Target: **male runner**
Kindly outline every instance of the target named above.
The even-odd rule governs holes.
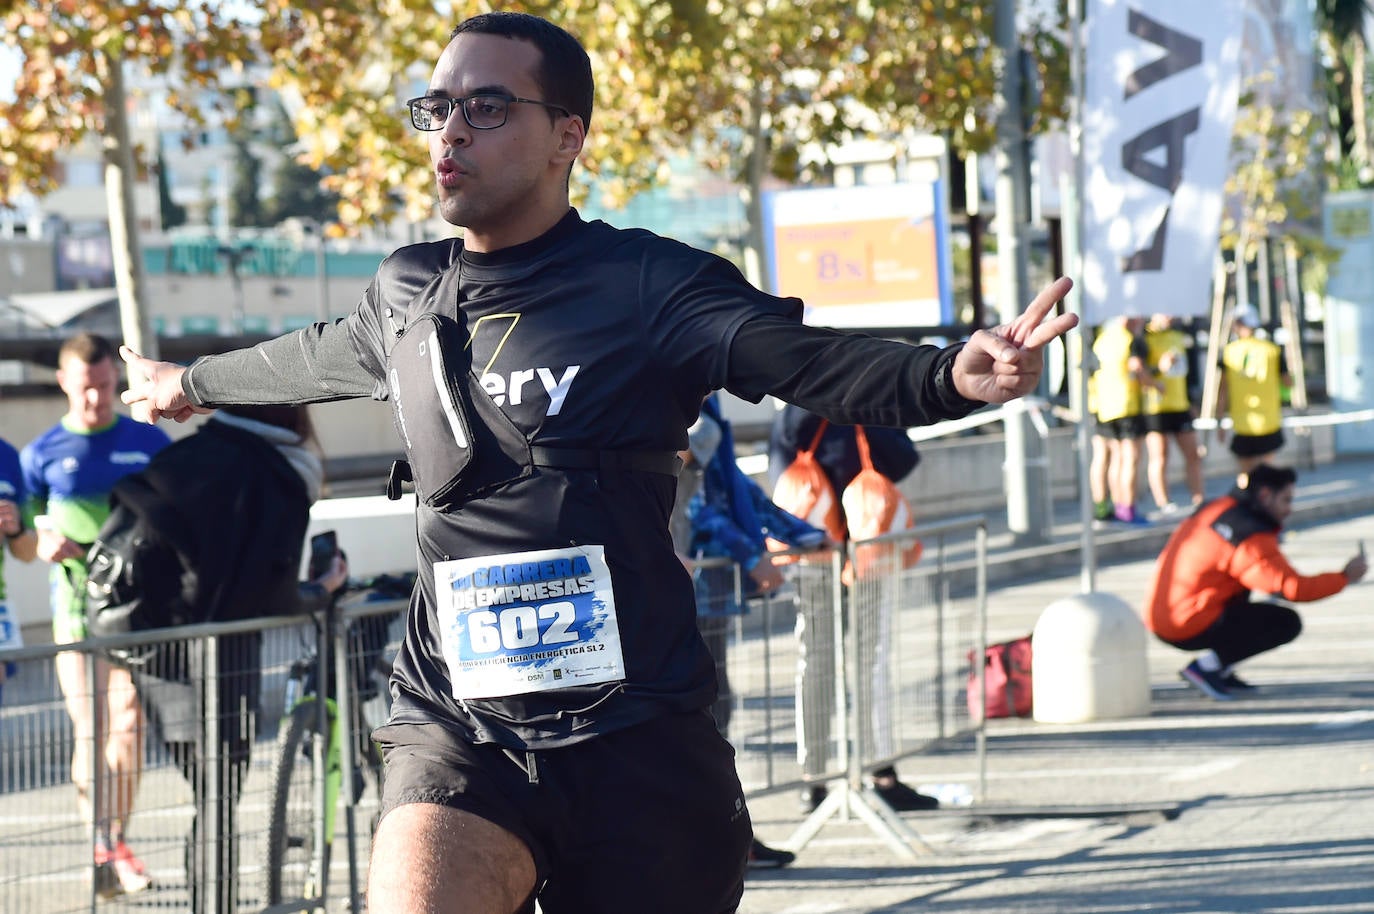
[[[1143,334],[1145,320],[1136,316],[1126,316],[1103,325],[1092,348],[1099,366],[1094,375],[1096,417],[1107,446],[1108,489],[1113,505],[1113,519],[1125,523],[1138,525],[1149,523],[1136,509],[1139,460],[1145,428],[1141,413],[1141,391],[1146,382],[1155,383],[1146,371],[1147,350]]]
[[[1189,337],[1176,326],[1176,317],[1156,313],[1146,326],[1147,367],[1159,384],[1142,386],[1142,411],[1148,460],[1147,481],[1157,507],[1165,517],[1181,510],[1169,499],[1168,476],[1168,439],[1173,438],[1184,459],[1185,477],[1194,509],[1204,501],[1204,485],[1201,456],[1192,423],[1193,413],[1188,391],[1188,355]]]
[[[1041,346],[1075,326],[1074,316],[1046,317],[1071,284],[1061,279],[1042,292],[1020,318],[943,351],[801,326],[801,302],[763,294],[720,258],[644,232],[584,222],[569,205],[568,179],[591,121],[593,86],[589,58],[572,35],[524,13],[489,13],[461,22],[437,63],[425,95],[408,103],[413,126],[427,133],[440,210],[464,238],[407,246],[386,259],[354,314],[243,351],[200,359],[188,369],[124,353],[134,376],[125,398],[142,416],[183,420],[198,410],[234,402],[302,402],[366,396],[390,399],[416,487],[419,578],[392,683],[396,699],[390,724],[374,734],[386,746],[386,791],[369,880],[369,911],[507,914],[540,906],[545,913],[733,912],[740,901],[751,829],[731,750],[707,712],[716,690],[713,665],[696,627],[693,589],[668,536],[677,458],[706,393],[722,386],[754,401],[771,392],[844,424],[909,425],[963,415],[984,402],[1003,402],[1033,390],[1042,370]]]
[[[82,333],[66,341],[59,350],[57,380],[69,403],[62,420],[27,445],[21,453],[29,516],[47,517],[37,531],[37,556],[51,563],[50,588],[54,643],[64,644],[82,640],[88,636],[85,600],[86,552],[109,512],[108,494],[118,480],[143,468],[170,441],[166,434],[113,412],[119,371],[113,346],[104,337]],[[143,718],[129,672],[88,654],[69,650],[55,657],[57,678],[74,728],[72,775],[82,816],[96,824],[96,891],[103,896],[142,891],[152,883],[141,860],[131,852],[124,835],[142,770]],[[92,772],[101,776],[101,809],[92,809]],[[91,696],[86,664],[94,663],[96,696]]]
[[[1260,324],[1258,312],[1251,305],[1236,308],[1233,327],[1236,337],[1223,347],[1221,360],[1222,384],[1219,391],[1218,412],[1229,414],[1232,421],[1230,448],[1236,459],[1239,485],[1243,485],[1244,475],[1261,463],[1270,463],[1285,441],[1282,428],[1282,387],[1289,381],[1283,367],[1283,350],[1276,344],[1257,335]],[[1218,428],[1219,441],[1224,435],[1224,429]]]

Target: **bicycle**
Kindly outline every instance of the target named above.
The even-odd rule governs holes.
[[[414,575],[384,575],[362,583],[351,582],[330,597],[324,609],[316,615],[315,641],[303,637],[303,653],[289,668],[272,769],[264,866],[268,906],[300,901],[301,907],[280,910],[323,910],[327,894],[330,861],[343,773],[344,724],[336,697],[332,652],[342,594],[353,595],[347,605],[408,598]],[[391,668],[384,656],[390,622],[403,611],[399,609],[353,619],[348,629],[349,693],[353,724],[347,728],[355,738],[351,791],[346,811],[350,858],[352,864],[353,806],[369,779],[380,798],[382,771],[380,752],[371,738],[363,709],[365,701],[388,694],[385,685]],[[325,670],[326,689],[321,703],[320,672]]]

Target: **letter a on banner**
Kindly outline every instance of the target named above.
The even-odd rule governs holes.
[[[1240,83],[1240,53],[1245,0],[1151,0],[1147,3],[1124,0],[1091,0],[1088,7],[1083,115],[1083,283],[1086,323],[1095,326],[1116,315],[1165,313],[1182,316],[1206,314]]]

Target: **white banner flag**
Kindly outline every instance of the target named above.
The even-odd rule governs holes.
[[[1237,103],[1244,0],[1091,0],[1087,27],[1083,119],[1084,190],[1083,199],[1083,288],[1087,324],[1097,325],[1116,315],[1162,313],[1183,316],[1206,314]]]

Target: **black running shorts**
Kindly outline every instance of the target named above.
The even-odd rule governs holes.
[[[537,869],[538,899],[543,914],[658,914],[727,914],[736,910],[741,899],[752,829],[730,744],[722,738],[705,710],[663,717],[563,748],[529,752],[509,750],[490,744],[472,745],[437,724],[394,724],[376,730],[373,737],[383,746],[386,764],[381,814],[410,803],[431,803],[468,811],[518,836],[530,849]]]
[[[1238,457],[1262,457],[1273,453],[1279,450],[1285,442],[1284,437],[1281,430],[1266,435],[1252,436],[1232,434],[1229,445],[1232,453]]]
[[[1139,415],[1131,415],[1099,423],[1100,433],[1104,438],[1119,440],[1131,440],[1143,437],[1145,433],[1143,418]]]
[[[1192,417],[1188,411],[1180,411],[1155,414],[1143,414],[1144,429],[1148,433],[1174,434],[1192,429]]]

